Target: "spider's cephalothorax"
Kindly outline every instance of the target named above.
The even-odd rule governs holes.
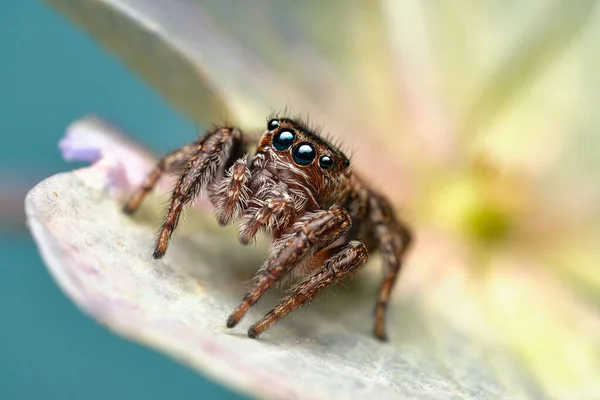
[[[269,257],[260,270],[253,286],[227,320],[227,327],[234,327],[269,288],[294,271],[305,276],[280,303],[249,329],[248,335],[254,339],[270,325],[338,281],[353,273],[367,261],[368,253],[378,251],[382,254],[385,276],[376,306],[375,336],[382,340],[386,339],[385,316],[390,296],[411,238],[409,231],[396,217],[387,200],[364,183],[351,171],[349,159],[337,148],[323,139],[299,120],[280,118],[270,120],[253,154],[247,154],[248,143],[239,129],[232,127],[218,127],[201,138],[165,156],[148,176],[145,182],[132,196],[124,208],[127,213],[135,212],[145,196],[152,190],[163,173],[171,172],[179,175],[154,248],[154,258],[161,258],[166,252],[169,239],[176,226],[183,207],[194,199],[202,189],[207,189],[218,221],[222,226],[239,220],[239,242],[247,245],[262,231],[272,235],[273,241]]]

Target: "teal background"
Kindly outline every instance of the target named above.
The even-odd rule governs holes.
[[[0,218],[0,399],[203,399],[236,399],[240,397],[159,354],[118,338],[82,314],[55,285],[42,263],[37,251],[24,226],[20,203],[24,190],[49,175],[76,167],[62,161],[57,149],[57,143],[69,123],[88,113],[99,114],[122,127],[159,154],[186,141],[197,133],[194,124],[175,111],[158,95],[79,29],[44,4],[25,0],[4,1],[0,18],[0,196],[12,196],[18,200],[12,208],[3,203]]]

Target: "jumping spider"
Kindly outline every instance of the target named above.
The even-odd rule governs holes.
[[[188,144],[161,159],[124,207],[125,213],[133,213],[156,184],[162,173],[178,173],[179,178],[172,192],[171,199],[155,244],[153,256],[157,260],[165,255],[170,237],[177,225],[182,208],[194,200],[201,190],[206,188],[219,224],[223,226],[239,219],[239,241],[246,246],[262,230],[273,236],[269,257],[259,271],[253,286],[227,320],[227,328],[233,328],[269,288],[293,271],[306,277],[292,288],[289,295],[247,331],[249,338],[256,338],[268,327],[336,282],[355,272],[367,261],[369,252],[380,250],[386,274],[376,304],[375,337],[386,341],[385,317],[391,293],[397,279],[405,252],[411,241],[410,231],[395,215],[388,201],[352,172],[349,159],[341,151],[318,135],[300,120],[289,118],[273,118],[268,121],[266,131],[260,139],[253,155],[247,155],[249,143],[240,130],[234,127],[217,127],[198,140]]]

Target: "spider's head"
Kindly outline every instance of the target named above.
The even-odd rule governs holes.
[[[328,196],[329,189],[335,190],[348,175],[350,167],[350,161],[344,153],[335,146],[312,130],[302,121],[289,118],[277,118],[268,120],[267,129],[260,142],[259,151],[267,151],[272,154],[277,164],[294,175],[303,177],[311,188],[319,192],[323,191],[321,198]],[[286,175],[285,171],[281,172]]]

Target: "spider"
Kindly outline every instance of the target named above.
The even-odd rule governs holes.
[[[226,321],[227,328],[234,328],[249,310],[273,285],[289,275],[299,274],[304,279],[290,289],[289,295],[248,330],[248,337],[256,338],[266,329],[291,311],[308,302],[325,289],[355,272],[366,263],[370,252],[380,251],[386,271],[375,308],[374,336],[382,341],[386,341],[386,310],[406,252],[411,242],[411,231],[396,217],[388,201],[352,171],[350,161],[343,152],[320,136],[300,119],[270,117],[267,123],[267,129],[258,141],[255,153],[248,155],[249,141],[237,127],[218,127],[208,132],[205,136],[174,151],[162,158],[125,205],[123,210],[129,214],[134,212],[164,173],[177,173],[178,178],[155,243],[153,257],[158,259],[164,256],[171,236],[177,225],[183,207],[192,202],[202,189],[207,191],[219,224],[223,226],[239,221],[238,239],[241,244],[249,245],[261,231],[272,235],[269,257],[260,269],[252,287]]]

